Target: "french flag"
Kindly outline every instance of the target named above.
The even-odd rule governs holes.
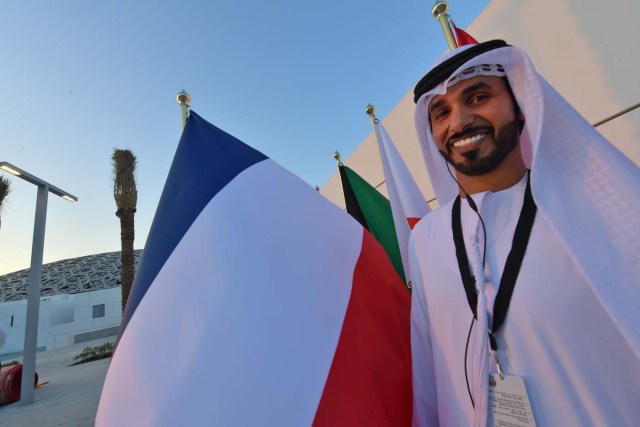
[[[117,349],[108,370],[96,419],[96,426],[165,426],[188,425],[244,426],[408,426],[411,422],[412,403],[409,316],[410,296],[379,243],[352,218],[277,163],[191,112],[185,127],[159,203],[123,319]]]

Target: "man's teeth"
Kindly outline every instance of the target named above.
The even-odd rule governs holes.
[[[471,137],[465,139],[459,140],[453,143],[453,146],[457,148],[463,147],[470,144],[478,141],[485,137],[487,135],[484,133],[482,134],[478,134]]]

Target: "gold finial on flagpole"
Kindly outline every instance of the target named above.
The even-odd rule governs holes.
[[[376,108],[375,106],[369,103],[366,108],[365,111],[368,116],[375,116]]]
[[[188,115],[188,109],[190,105],[191,100],[191,96],[183,89],[182,91],[177,94],[176,98],[181,108],[181,117],[182,129],[184,129]]]
[[[333,157],[336,161],[338,165],[338,166],[342,166],[344,164],[341,161],[341,156],[340,152],[336,150],[333,155]]]
[[[368,116],[369,116],[372,123],[372,127],[375,123],[378,123],[378,120],[375,115],[376,110],[375,106],[369,103],[366,108],[365,111]],[[375,127],[374,130],[375,132]]]
[[[375,128],[374,124],[376,124],[379,122],[375,115],[376,111],[376,107],[373,105],[369,103],[365,109],[366,114],[369,116],[374,133],[375,135]]]
[[[452,30],[449,23],[448,7],[448,2],[444,1],[437,1],[432,9],[432,13],[433,17],[439,21],[443,30],[448,46],[450,50],[456,49],[458,47]]]

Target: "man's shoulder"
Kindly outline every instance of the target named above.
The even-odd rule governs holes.
[[[413,229],[411,234],[413,239],[425,240],[431,240],[437,237],[444,232],[446,233],[450,233],[451,227],[451,213],[453,200],[429,213],[418,222]]]

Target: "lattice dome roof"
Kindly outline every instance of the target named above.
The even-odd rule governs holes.
[[[41,296],[51,296],[59,294],[73,294],[98,290],[107,289],[121,285],[120,272],[120,251],[98,254],[58,261],[43,265],[42,272],[42,281]],[[27,299],[29,270],[26,269],[0,276],[0,302],[14,301]],[[135,267],[137,271],[143,250],[134,251]]]

